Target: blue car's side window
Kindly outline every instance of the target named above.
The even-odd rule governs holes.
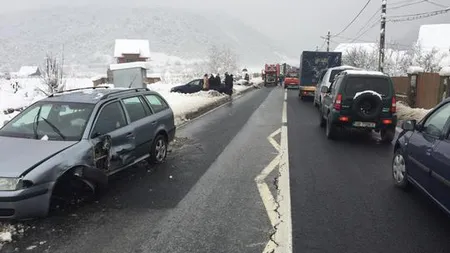
[[[450,114],[450,103],[447,103],[434,112],[434,113],[427,118],[423,125],[423,133],[426,134],[438,137],[442,136],[448,120],[449,120]]]

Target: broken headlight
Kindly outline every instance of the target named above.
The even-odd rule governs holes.
[[[13,191],[22,188],[22,182],[21,178],[8,178],[2,177],[4,178],[0,178],[0,191]]]

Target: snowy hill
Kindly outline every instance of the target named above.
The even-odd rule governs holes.
[[[152,51],[180,57],[184,59],[205,58],[210,45],[217,44],[225,44],[237,53],[242,64],[257,64],[262,65],[266,61],[274,61],[279,60],[289,54],[283,50],[282,46],[278,47],[266,36],[236,20],[222,15],[205,16],[181,10],[162,8],[128,8],[109,6],[96,7],[91,5],[89,8],[79,7],[70,8],[70,12],[60,7],[36,11],[2,14],[0,25],[0,55],[0,67],[7,65],[15,69],[23,65],[35,65],[41,62],[47,51],[59,53],[64,45],[66,62],[82,64],[104,64],[110,62],[113,54],[114,40],[118,38],[141,39],[149,39]]]

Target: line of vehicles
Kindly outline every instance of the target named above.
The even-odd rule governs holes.
[[[320,127],[324,127],[327,139],[337,139],[341,130],[356,129],[368,132],[379,132],[382,143],[391,144],[394,140],[393,158],[391,165],[392,176],[395,186],[405,190],[413,186],[423,192],[445,212],[450,215],[450,197],[448,193],[450,189],[450,99],[446,99],[429,112],[421,121],[411,120],[404,121],[401,126],[401,131],[398,138],[394,141],[397,124],[396,96],[393,81],[388,75],[375,71],[369,71],[349,66],[341,66],[341,53],[329,52],[303,52],[299,73],[300,77],[299,96],[303,101],[307,96],[312,98],[314,106],[318,108],[318,123]]]

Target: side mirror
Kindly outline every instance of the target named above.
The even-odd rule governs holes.
[[[94,139],[98,137],[102,136],[102,134],[98,132],[93,132],[91,136],[92,139]]]
[[[415,120],[407,120],[402,123],[402,129],[408,131],[412,131],[416,129],[417,121]]]
[[[329,88],[325,86],[322,86],[321,88],[321,92],[324,93],[328,93],[329,92]]]

